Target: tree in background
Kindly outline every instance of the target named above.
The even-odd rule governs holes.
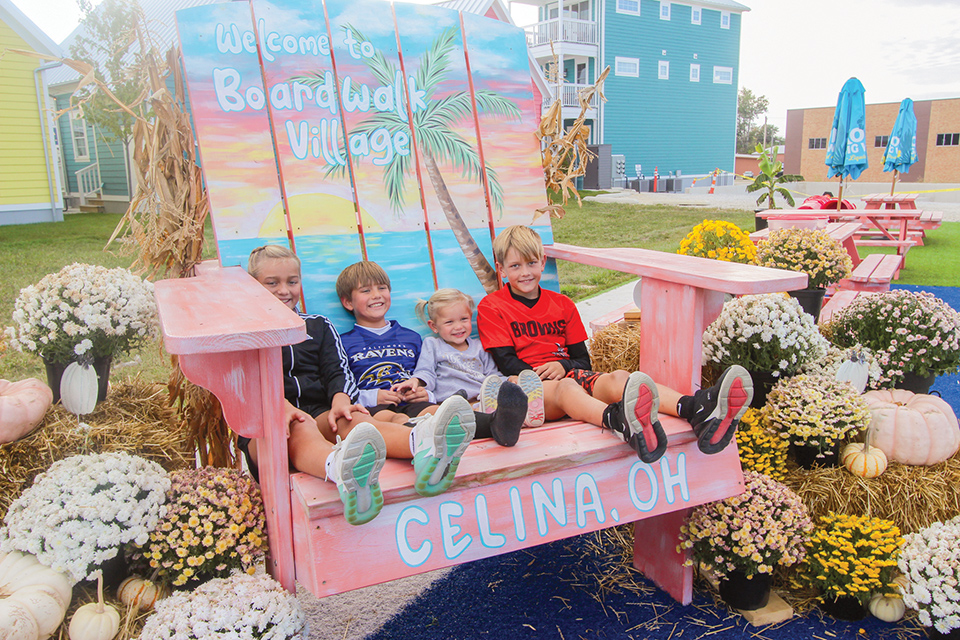
[[[141,105],[147,82],[133,70],[143,69],[141,48],[136,27],[143,21],[141,8],[134,0],[105,0],[95,8],[89,0],[79,0],[85,32],[76,38],[70,49],[70,57],[90,65],[97,80],[110,89],[114,96],[131,109],[122,110],[111,97],[98,90],[96,84],[81,81],[81,86],[74,95],[73,104],[80,104],[85,119],[109,139],[122,141],[126,146],[132,134],[135,118],[130,110],[136,110]]]
[[[769,106],[768,99],[764,96],[757,96],[750,90],[742,87],[738,95],[737,140],[736,149],[737,153],[746,154],[753,153],[756,145],[766,142],[766,146],[776,146],[784,143],[784,138],[780,136],[778,127],[768,124],[759,123],[760,118],[765,114]]]

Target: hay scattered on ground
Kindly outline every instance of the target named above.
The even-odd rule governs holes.
[[[892,462],[884,473],[877,478],[865,479],[855,476],[842,467],[818,468],[811,470],[792,468],[783,482],[799,495],[808,508],[812,518],[816,519],[832,511],[840,513],[864,515],[891,520],[898,526],[903,534],[915,532],[937,521],[944,521],[960,514],[960,456],[955,456],[942,463],[931,466],[913,466]]]
[[[172,410],[167,406],[168,398],[164,385],[133,382],[112,384],[106,400],[98,405],[94,412],[83,417],[83,422],[90,426],[89,431],[80,427],[76,416],[67,412],[60,404],[51,407],[40,426],[22,439],[12,443],[0,445],[0,520],[4,517],[10,504],[34,479],[36,475],[46,470],[55,461],[81,453],[122,451],[138,455],[158,463],[168,471],[194,466],[194,455],[184,446],[185,438],[178,426]]]
[[[603,329],[595,333],[589,345],[592,366],[595,371],[602,372],[610,372],[620,369],[628,371],[635,371],[639,369],[640,353],[640,332],[641,326],[639,322],[622,322],[609,325]]]

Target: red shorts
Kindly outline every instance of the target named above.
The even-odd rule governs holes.
[[[589,370],[577,369],[572,369],[566,374],[565,378],[571,378],[587,391],[589,395],[593,396],[595,384],[598,378],[603,374]]]

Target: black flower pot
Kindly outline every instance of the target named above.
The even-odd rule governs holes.
[[[751,370],[748,372],[752,379],[754,392],[750,407],[757,409],[761,409],[766,403],[768,393],[781,378],[779,377],[774,377],[772,372],[766,371],[757,371]]]
[[[861,620],[866,617],[867,609],[865,605],[857,598],[853,596],[843,596],[837,597],[829,596],[825,596],[820,606],[823,611],[835,619],[849,621],[856,621]]]
[[[51,362],[44,359],[44,363],[47,377],[47,383],[53,393],[53,403],[59,402],[61,396],[60,392],[61,380],[66,369],[72,362]],[[93,367],[98,377],[98,390],[97,403],[102,402],[106,397],[109,380],[109,376],[112,360],[112,356],[101,356],[93,359]]]
[[[825,289],[821,288],[808,288],[806,289],[789,291],[788,294],[797,300],[801,307],[805,312],[813,317],[815,322],[818,322],[825,294]]]
[[[808,469],[812,469],[816,466],[825,467],[832,467],[837,465],[839,456],[837,445],[830,450],[822,451],[823,456],[817,457],[822,452],[817,446],[791,444],[789,449],[791,456],[801,468]]]
[[[920,376],[912,372],[905,372],[901,381],[897,382],[894,386],[896,388],[910,391],[917,394],[927,394],[937,378],[936,374],[932,373],[926,376]]]
[[[946,634],[939,631],[934,627],[926,627],[927,637],[932,640],[960,640],[960,628],[956,628],[949,630]]]
[[[721,579],[718,587],[719,593],[724,602],[733,608],[740,610],[755,610],[766,606],[769,600],[772,580],[772,574],[756,574],[749,579],[743,571],[736,570],[727,574],[725,578]]]

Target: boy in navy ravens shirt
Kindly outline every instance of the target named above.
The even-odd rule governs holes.
[[[402,326],[396,321],[385,319],[391,304],[391,287],[388,275],[378,264],[367,260],[349,266],[342,271],[336,282],[336,291],[344,308],[353,313],[356,321],[355,327],[341,336],[350,367],[360,389],[359,404],[367,408],[374,419],[404,423],[410,419],[437,411],[435,401],[424,387],[398,389],[399,385],[412,377],[421,351],[422,339],[418,333]],[[476,438],[492,437],[500,444],[510,446],[516,442],[527,412],[527,396],[517,384],[506,382],[501,385],[498,396],[497,410],[490,414],[475,412]]]

